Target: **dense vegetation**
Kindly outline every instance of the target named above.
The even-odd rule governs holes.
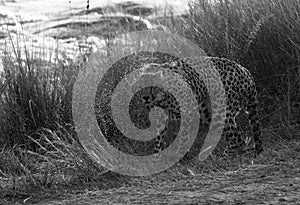
[[[260,116],[265,137],[269,135],[270,141],[294,140],[300,137],[300,37],[300,0],[216,0],[212,5],[209,0],[196,0],[190,7],[189,13],[179,18],[172,17],[170,21],[164,20],[165,25],[172,31],[183,35],[199,45],[208,55],[228,58],[237,62],[248,68],[255,78],[259,91],[261,105]],[[71,106],[72,88],[79,70],[82,68],[82,61],[75,62],[67,57],[64,61],[48,62],[28,57],[24,60],[20,58],[18,48],[15,49],[14,57],[7,54],[3,57],[4,66],[3,79],[7,79],[7,87],[3,92],[1,100],[0,141],[1,148],[0,169],[0,176],[8,177],[23,174],[29,176],[26,181],[37,187],[52,185],[53,179],[49,175],[59,174],[64,175],[69,174],[74,178],[84,182],[89,181],[100,173],[100,168],[90,161],[78,142],[73,127]],[[33,177],[33,173],[43,173],[42,178]]]
[[[218,0],[212,5],[209,0],[198,0],[190,6],[190,12],[181,25],[180,33],[197,43],[208,55],[215,56],[224,57],[237,62],[249,69],[254,76],[258,87],[261,99],[261,120],[266,128],[272,126],[280,126],[281,131],[291,132],[296,124],[299,124],[300,114],[299,110],[300,102],[300,86],[299,82],[300,74],[300,2],[295,0],[264,0],[260,1],[250,0]],[[290,133],[285,133],[286,135],[291,137]]]

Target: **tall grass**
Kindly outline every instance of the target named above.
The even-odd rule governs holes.
[[[161,19],[165,26],[166,30],[180,33],[198,44],[209,55],[229,58],[238,62],[248,68],[254,75],[259,89],[261,105],[262,120],[265,131],[277,138],[284,136],[289,137],[300,136],[298,127],[300,116],[300,26],[300,2],[296,0],[216,0],[213,5],[210,0],[196,0],[190,7],[189,13],[179,20],[173,14],[169,20],[167,16]],[[35,187],[43,187],[52,186],[55,180],[55,176],[67,177],[65,173],[72,177],[76,176],[84,182],[93,180],[101,170],[98,166],[93,163],[81,147],[77,140],[72,121],[71,103],[73,86],[82,62],[76,62],[68,58],[54,62],[34,59],[27,55],[25,59],[20,57],[18,48],[16,48],[14,57],[8,54],[3,55],[3,69],[2,78],[6,79],[4,85],[0,89],[1,94],[0,125],[1,130],[0,139],[0,176],[25,175],[25,183]]]
[[[11,181],[5,185],[0,184],[0,189],[8,190],[0,194],[0,198],[7,193],[12,192],[38,190],[42,188],[50,188],[58,184],[69,183],[73,181],[84,183],[90,181],[95,177],[102,173],[104,170],[91,160],[77,139],[74,128],[72,118],[72,90],[78,73],[82,66],[82,62],[75,61],[66,57],[62,60],[58,60],[54,62],[31,57],[27,54],[25,59],[20,57],[20,49],[16,48],[15,57],[9,54],[5,54],[2,59],[3,63],[2,79],[6,79],[1,89],[1,118],[0,125],[1,129],[0,140],[0,178],[3,177]]]
[[[13,76],[8,83],[6,90],[3,94],[2,101],[2,123],[0,124],[2,132],[0,138],[1,142],[7,146],[22,145],[27,146],[31,140],[25,136],[30,136],[37,139],[41,131],[41,128],[56,129],[58,125],[66,125],[71,123],[71,107],[72,87],[78,71],[78,66],[73,64],[71,60],[67,63],[58,61],[57,63],[46,62],[39,59],[30,59],[29,57],[25,59],[17,58],[16,60],[7,54],[3,59],[3,76]]]
[[[172,25],[174,31],[176,30],[199,45],[208,55],[213,56],[224,57],[237,62],[248,68],[255,77],[256,82],[260,95],[262,120],[267,127],[273,123],[282,126],[284,124],[287,132],[294,125],[299,123],[300,114],[299,110],[300,98],[300,1],[296,0],[218,0],[214,1],[206,0],[196,0],[190,4],[189,14],[181,18],[180,22]]]
[[[83,51],[82,55],[76,60],[68,58],[65,54],[64,59],[46,60],[44,55],[39,58],[30,57],[31,51],[20,48],[18,43],[11,42],[13,49],[13,53],[5,52],[2,57],[3,67],[3,72],[1,72],[1,80],[5,83],[0,88],[1,100],[0,116],[1,114],[0,125],[1,130],[0,139],[0,179],[3,177],[12,179],[13,184],[8,187],[8,191],[26,188],[37,188],[35,189],[51,187],[58,183],[69,183],[73,181],[81,183],[95,181],[96,177],[107,171],[100,167],[90,159],[78,140],[76,135],[72,118],[72,98],[73,86],[80,69],[83,69],[87,58],[90,53],[81,48]],[[125,33],[124,25],[115,25],[117,28],[110,28],[109,19],[104,22],[107,31],[115,35],[119,32]],[[16,182],[16,176],[24,176]],[[2,191],[2,184],[0,184],[0,188]]]

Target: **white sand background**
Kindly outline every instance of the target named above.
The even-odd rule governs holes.
[[[15,2],[5,1],[1,1],[5,3],[0,4],[0,13],[3,14],[17,14],[15,15],[23,14],[22,17],[25,14],[29,16],[35,15],[38,16],[46,16],[50,18],[70,13],[70,12],[74,12],[78,10],[82,10],[86,9],[87,4],[87,0],[15,0]],[[188,0],[132,0],[132,2],[138,3],[146,6],[158,8],[163,9],[167,8],[171,8],[175,14],[182,14],[188,7]],[[90,9],[97,7],[101,7],[112,4],[125,2],[127,1],[121,0],[89,0]]]
[[[1,49],[8,46],[8,50],[12,50],[14,44],[18,43],[18,47],[28,49],[36,56],[48,59],[55,57],[55,49],[64,52],[71,57],[81,54],[74,48],[78,48],[78,41],[74,40],[56,40],[41,33],[41,35],[37,35],[33,32],[40,29],[35,23],[27,24],[21,26],[20,21],[32,21],[34,22],[39,21],[38,25],[42,28],[48,25],[47,22],[55,21],[53,22],[59,22],[60,17],[68,18],[72,17],[72,13],[77,13],[86,9],[87,5],[87,0],[4,0],[0,1],[0,25],[1,23],[0,31],[4,33],[7,32],[7,26],[9,22],[15,23],[15,26],[8,26],[10,31],[12,31],[12,43],[9,38],[1,39],[0,45]],[[186,12],[188,8],[188,2],[191,0],[131,0],[130,2],[141,4],[142,6],[154,8],[157,12],[156,13],[157,17],[172,11],[176,16]],[[109,5],[113,6],[114,4],[128,2],[128,0],[89,0],[89,10],[98,7],[104,7]],[[0,58],[0,72],[2,69],[2,63]],[[22,52],[22,57],[25,57],[25,52]],[[92,35],[90,38],[94,38]]]

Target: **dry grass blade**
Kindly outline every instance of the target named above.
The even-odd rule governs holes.
[[[5,79],[4,83],[2,83],[2,85],[0,87],[0,94],[2,94],[4,92],[8,85],[11,79],[15,77],[14,76],[13,74],[11,75]]]

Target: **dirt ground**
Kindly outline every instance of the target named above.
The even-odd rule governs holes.
[[[184,175],[178,178],[164,181],[143,183],[130,186],[122,186],[105,190],[88,190],[74,191],[67,194],[54,196],[48,195],[36,195],[20,198],[12,202],[5,201],[0,200],[0,204],[51,204],[55,205],[62,204],[300,204],[300,156],[294,156],[293,159],[278,159],[273,163],[250,165],[235,171],[218,172],[206,174]]]

